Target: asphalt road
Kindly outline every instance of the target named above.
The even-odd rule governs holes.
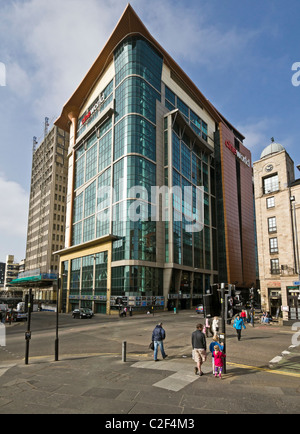
[[[203,321],[203,316],[190,311],[183,311],[176,315],[167,312],[153,316],[139,315],[124,318],[96,315],[91,319],[73,319],[71,314],[59,314],[59,350],[61,354],[109,353],[113,354],[120,353],[123,340],[127,342],[128,351],[133,350],[147,354],[153,328],[158,321],[162,320],[168,337],[165,342],[166,352],[178,356],[190,356],[191,350],[191,334],[195,329],[196,323]],[[266,325],[256,324],[253,329],[249,324],[246,330],[242,330],[242,340],[238,343],[235,331],[230,324],[226,326],[226,338],[227,360],[235,363],[261,367],[268,366],[269,361],[288,348],[291,344],[291,340],[294,333],[289,327],[279,327],[275,325]],[[30,357],[51,356],[54,352],[56,317],[55,313],[49,312],[38,312],[32,314],[31,326],[32,336],[30,343]],[[6,347],[0,351],[0,360],[4,361],[17,359],[22,360],[25,354],[25,332],[27,328],[27,322],[21,322],[6,327]]]
[[[298,414],[300,410],[300,345],[285,359],[271,370],[268,362],[290,348],[295,331],[288,327],[257,324],[242,331],[242,340],[238,342],[234,328],[226,326],[227,358],[227,371],[222,380],[215,379],[211,372],[211,358],[203,365],[204,377],[194,375],[194,363],[191,358],[191,335],[199,321],[204,319],[193,311],[182,311],[176,315],[170,312],[161,313],[154,316],[140,315],[123,318],[97,315],[90,320],[73,319],[70,314],[59,315],[59,362],[54,362],[55,322],[55,313],[41,312],[32,314],[32,338],[30,343],[29,366],[24,365],[26,322],[6,326],[7,347],[0,347],[0,414],[55,414],[59,413],[108,414],[128,415],[145,414],[193,414]],[[169,358],[158,363],[153,362],[153,353],[148,349],[153,328],[161,320],[166,331],[165,349]],[[121,361],[122,341],[127,342],[127,355],[126,362]],[[195,419],[200,430],[202,419]],[[113,420],[107,416],[103,420]]]

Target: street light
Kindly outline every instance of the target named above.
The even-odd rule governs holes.
[[[295,200],[295,196],[290,196],[290,200],[292,209],[293,231],[294,250],[295,254],[296,268],[297,268],[298,280],[300,280],[300,273],[299,258],[298,239],[297,226],[296,213]]]
[[[59,276],[56,282],[57,282],[57,287],[56,306],[56,330],[55,349],[55,361],[58,361],[59,345],[58,331],[59,315],[58,311],[59,303],[59,291],[61,284],[61,277],[63,277],[67,275],[65,274],[61,274],[63,275],[59,275]]]

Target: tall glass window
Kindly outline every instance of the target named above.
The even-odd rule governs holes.
[[[120,267],[112,267],[112,295],[131,296],[163,296],[163,270],[158,268],[139,266],[124,266]]]
[[[71,267],[70,286],[70,295],[79,295],[80,291],[80,284],[81,264],[81,258],[77,259],[75,259],[71,261]]]
[[[106,295],[107,293],[107,272],[108,252],[106,251],[102,252],[95,255],[95,295]]]
[[[92,295],[93,289],[93,285],[94,263],[94,257],[95,256],[91,255],[82,258],[82,273],[81,294],[84,295]]]
[[[172,155],[165,157],[165,162],[173,161],[172,179],[170,181],[165,175],[165,184],[173,188],[172,226],[169,224],[165,224],[166,261],[171,260],[170,249],[173,249],[173,261],[178,264],[198,268],[204,268],[210,271],[212,266],[217,270],[217,264],[215,260],[212,265],[212,249],[217,250],[217,242],[216,233],[212,231],[212,226],[216,228],[216,202],[215,197],[211,194],[215,194],[215,172],[210,163],[212,160],[208,155],[197,149],[197,147],[190,148],[190,139],[186,130],[174,121],[172,124]],[[190,232],[191,226],[195,221],[196,215],[200,218],[198,201],[197,187],[203,187],[205,192],[202,197],[203,203],[203,221],[201,221],[205,226],[198,232]],[[176,190],[176,186],[181,187],[181,195]],[[164,125],[166,130],[168,127],[168,122],[165,121]],[[165,153],[168,152],[167,143],[165,143]],[[173,244],[168,244],[172,236],[173,238]],[[190,190],[193,196],[189,197]],[[168,170],[165,166],[165,174]]]
[[[137,113],[143,116],[149,120],[154,124],[156,123],[156,100],[160,100],[160,94],[140,77],[128,77],[116,88],[116,112],[115,119],[117,121],[127,114],[133,113]]]
[[[156,144],[155,127],[143,117],[135,115],[129,115],[121,120],[115,127],[115,141],[114,158],[115,160],[128,153],[137,153],[147,157],[154,161],[156,160]]]
[[[127,76],[134,74],[138,75],[142,77],[160,92],[161,88],[162,58],[147,41],[140,37],[127,37],[120,45],[115,52],[115,62],[116,76],[115,78],[116,86]]]

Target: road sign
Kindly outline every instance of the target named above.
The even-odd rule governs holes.
[[[295,281],[294,284],[296,286],[300,286],[300,281]]]

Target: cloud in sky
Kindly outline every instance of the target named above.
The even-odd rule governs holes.
[[[14,92],[18,92],[19,97],[25,99],[30,95],[33,101],[32,108],[36,117],[48,110],[50,117],[59,115],[62,106],[77,87],[96,58],[114,28],[126,5],[125,0],[116,0],[108,2],[96,0],[63,0],[26,0],[12,3],[12,8],[5,7],[5,24],[2,33],[6,33],[4,39],[10,48],[6,48],[9,65],[8,72],[9,79],[8,84]],[[195,9],[182,2],[176,3],[176,7],[171,7],[172,1],[163,2],[155,0],[151,3],[151,8],[147,8],[148,0],[132,1],[134,9],[143,11],[143,20],[153,35],[174,57],[178,61],[187,61],[199,66],[204,65],[208,68],[224,68],[245,49],[251,38],[255,37],[257,30],[239,32],[233,25],[227,30],[216,28],[207,18],[203,9],[200,15],[195,13]],[[178,39],[178,28],[182,30]]]
[[[268,136],[272,130],[274,126],[274,121],[269,119],[260,119],[256,120],[251,120],[242,124],[235,126],[240,131],[242,131],[245,136],[244,145],[251,151],[252,155],[252,160],[255,161],[259,159],[261,153],[265,146],[271,143],[271,137]]]
[[[224,69],[231,65],[234,60],[238,58],[252,41],[261,34],[260,28],[250,29],[239,29],[232,24],[226,28],[217,27],[211,17],[211,7],[204,6],[205,2],[199,3],[199,9],[196,8],[194,2],[176,2],[176,7],[171,7],[173,1],[165,1],[163,2],[155,0],[153,5],[146,15],[145,24],[149,22],[148,27],[154,36],[178,62],[180,59],[199,66],[204,66],[208,69]]]
[[[14,254],[19,260],[24,259],[25,253],[25,245],[24,241],[26,240],[29,199],[29,194],[16,182],[8,180],[4,175],[0,173],[0,193],[1,201],[0,224],[0,261],[5,259],[7,254]],[[7,251],[7,246],[11,246],[11,251]]]

